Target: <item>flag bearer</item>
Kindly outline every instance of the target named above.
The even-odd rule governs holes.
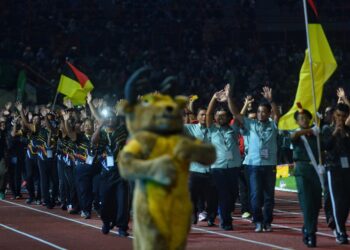
[[[298,192],[298,196],[301,207],[304,222],[303,231],[303,242],[309,247],[316,247],[316,239],[317,223],[320,207],[321,209],[321,200],[322,192],[321,183],[312,160],[310,158],[309,153],[313,155],[314,159],[318,159],[317,148],[317,139],[316,135],[317,131],[316,127],[311,128],[310,123],[312,118],[312,114],[308,110],[300,108],[299,110],[295,112],[294,117],[300,128],[291,134],[291,137],[293,145],[293,159],[295,162],[295,176]],[[311,151],[307,151],[306,147],[310,147]]]

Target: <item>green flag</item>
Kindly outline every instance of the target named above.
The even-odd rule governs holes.
[[[24,70],[21,70],[19,73],[17,83],[17,100],[22,101],[22,100],[24,96],[25,91],[26,75]]]

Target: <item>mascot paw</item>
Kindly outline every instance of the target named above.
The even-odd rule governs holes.
[[[153,180],[163,185],[170,185],[175,181],[176,177],[176,167],[173,160],[168,154],[157,159],[156,165],[155,163],[156,168],[154,171]]]
[[[193,151],[193,143],[191,140],[187,139],[183,139],[178,143],[174,149],[174,153],[175,157],[181,160],[187,161],[191,161],[192,160],[191,158]]]

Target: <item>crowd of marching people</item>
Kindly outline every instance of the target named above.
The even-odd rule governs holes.
[[[302,229],[302,241],[309,247],[316,247],[316,237],[318,216],[322,205],[322,190],[324,197],[324,206],[328,227],[332,229],[338,244],[348,244],[348,236],[346,232],[346,223],[350,207],[350,199],[347,193],[350,189],[349,180],[350,176],[349,159],[350,153],[349,149],[350,123],[349,111],[350,103],[343,88],[337,89],[338,103],[333,107],[327,107],[324,115],[317,114],[322,119],[320,124],[316,125],[311,123],[314,118],[310,111],[305,109],[298,103],[299,108],[294,114],[294,118],[299,127],[294,131],[283,132],[278,130],[277,124],[281,114],[272,95],[272,89],[266,86],[262,90],[263,101],[255,105],[253,96],[247,96],[240,112],[232,97],[231,88],[229,84],[224,89],[215,93],[208,106],[198,108],[196,125],[185,125],[185,131],[191,135],[213,144],[217,153],[217,160],[208,170],[195,164],[191,165],[190,189],[195,208],[193,216],[193,224],[197,223],[198,211],[206,204],[206,218],[209,226],[213,226],[217,210],[219,215],[221,228],[225,230],[233,230],[231,213],[234,209],[235,201],[239,197],[241,208],[242,218],[250,218],[255,225],[255,232],[272,232],[272,228],[276,174],[276,166],[278,162],[278,154],[285,153],[287,147],[287,155],[283,159],[289,159],[288,151],[292,151],[292,158],[299,201],[304,219],[304,225]],[[320,145],[322,150],[323,164],[318,156]],[[189,110],[193,110],[193,103],[190,102]],[[185,114],[191,115],[192,111]],[[318,144],[318,135],[320,139]]]
[[[126,143],[129,135],[123,117],[114,107],[116,99],[121,98],[123,84],[130,73],[141,65],[148,64],[153,65],[155,78],[165,75],[176,75],[179,89],[185,94],[195,93],[200,97],[192,96],[184,113],[184,133],[215,145],[218,160],[208,168],[196,163],[191,164],[189,186],[194,209],[191,223],[205,220],[209,228],[219,226],[224,230],[234,230],[232,214],[239,199],[242,218],[251,220],[257,233],[272,231],[277,163],[293,163],[300,204],[304,219],[302,240],[308,247],[315,247],[319,210],[324,208],[329,228],[333,231],[338,244],[348,244],[346,222],[349,212],[350,171],[349,160],[350,155],[349,102],[343,89],[337,90],[338,104],[326,107],[319,126],[309,126],[313,115],[301,105],[294,117],[300,128],[291,132],[278,130],[277,125],[281,111],[277,103],[289,107],[291,86],[296,86],[298,72],[304,56],[294,35],[285,38],[288,42],[269,40],[267,44],[258,36],[255,0],[220,1],[100,1],[65,1],[37,1],[0,3],[0,12],[4,19],[0,25],[3,38],[0,42],[1,61],[11,64],[15,62],[35,73],[27,77],[42,90],[49,83],[54,84],[61,73],[66,59],[78,64],[90,75],[98,91],[116,95],[107,102],[88,95],[85,107],[76,108],[67,100],[62,106],[28,105],[19,102],[6,104],[0,111],[0,199],[24,199],[28,205],[41,205],[51,209],[58,207],[73,215],[77,214],[86,219],[98,216],[103,222],[102,233],[106,234],[116,226],[121,237],[129,236],[128,225],[132,214],[131,199],[134,185],[120,177],[118,169],[118,154]],[[348,52],[334,45],[334,53],[340,67],[327,88],[337,87],[348,79]],[[334,18],[348,20],[344,1],[324,1],[324,11]],[[282,12],[288,7],[288,12],[298,7],[298,2],[277,0]],[[324,170],[319,164],[317,135],[320,135]],[[325,91],[325,102],[330,105],[332,93]],[[231,82],[224,89],[217,91],[222,82]],[[44,87],[41,83],[43,77],[47,80]],[[241,111],[237,107],[243,99]]]
[[[102,100],[97,100],[97,107],[103,107],[102,114],[96,111],[91,95],[88,95],[87,102],[90,109],[88,114],[85,109],[79,110],[75,109],[69,100],[64,109],[51,109],[44,106],[24,107],[19,101],[13,105],[8,103],[2,113],[1,120],[1,170],[0,199],[5,199],[5,191],[7,183],[13,199],[22,199],[22,187],[26,188],[28,195],[26,203],[46,206],[49,210],[58,205],[70,214],[80,213],[81,217],[87,219],[91,218],[92,208],[97,212],[104,224],[103,232],[108,233],[110,229],[115,226],[119,228],[119,235],[127,237],[128,231],[130,195],[128,182],[121,178],[116,167],[118,152],[124,147],[128,134],[122,119],[118,118],[112,109],[104,105]]]
[[[42,205],[50,209],[59,206],[70,214],[77,214],[86,219],[96,215],[103,221],[102,232],[106,235],[113,227],[117,227],[120,236],[128,236],[128,225],[132,209],[130,206],[133,184],[121,178],[118,168],[118,154],[128,140],[128,132],[123,117],[113,105],[101,99],[94,99],[88,93],[86,106],[80,108],[74,107],[69,100],[64,101],[64,106],[24,106],[21,102],[7,103],[1,111],[0,120],[0,199],[19,199],[26,198],[27,205]],[[252,96],[247,96],[240,111],[233,98],[232,88],[228,83],[223,90],[215,92],[207,105],[200,102],[197,96],[191,96],[183,114],[184,124],[184,133],[215,145],[218,160],[208,168],[196,163],[191,163],[190,170],[189,188],[194,209],[192,219],[192,224],[197,224],[198,220],[206,220],[209,227],[215,227],[217,215],[222,230],[233,230],[232,214],[239,198],[241,205],[242,218],[251,219],[255,226],[254,232],[272,232],[272,228],[276,174],[276,167],[281,149],[280,141],[286,139],[286,134],[279,131],[277,125],[280,115],[279,109],[275,102],[272,89],[266,86],[262,90],[262,101],[257,104]],[[321,208],[322,188],[324,193],[324,207],[329,227],[333,230],[338,244],[347,244],[346,223],[350,203],[348,194],[350,173],[349,160],[350,155],[349,102],[343,89],[337,89],[338,103],[335,107],[327,107],[320,126],[310,126],[313,114],[300,106],[294,117],[300,128],[287,135],[292,144],[286,147],[292,150],[296,181],[301,208],[304,216],[303,241],[308,247],[315,247],[318,215]],[[318,155],[316,137],[320,132],[325,168],[320,170],[317,165]]]

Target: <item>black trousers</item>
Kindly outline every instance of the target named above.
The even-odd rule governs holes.
[[[203,201],[206,205],[206,210],[208,214],[208,221],[214,222],[217,213],[218,203],[217,196],[217,192],[210,173],[190,172],[189,187],[191,198],[193,205],[193,213],[195,217],[200,212],[199,203]]]
[[[21,193],[22,170],[23,168],[23,158],[21,158],[17,156],[11,156],[9,159],[9,166],[8,171],[9,183],[12,194],[15,197],[20,195]]]
[[[321,207],[322,193],[321,183],[313,166],[308,163],[296,161],[295,174],[295,178],[297,186],[299,202],[303,213],[304,229],[308,234],[313,234],[317,232],[317,227],[319,211]]]
[[[56,200],[58,196],[58,177],[56,161],[55,159],[42,159],[38,156],[38,163],[40,176],[41,186],[41,192],[44,203],[48,205],[53,205]],[[50,192],[50,188],[51,190],[51,195]]]
[[[119,229],[126,230],[128,229],[129,215],[130,210],[129,201],[129,183],[125,180],[120,177],[119,172],[116,167],[113,169],[108,171],[103,169],[101,172],[100,185],[101,209],[101,218],[103,223],[107,224],[111,223],[117,226]]]
[[[34,199],[41,200],[41,184],[39,170],[37,156],[31,156],[31,157],[26,154],[25,163],[26,173],[26,177],[25,179],[26,183],[26,187],[28,191],[30,199]],[[35,193],[35,186],[36,188],[36,196]]]
[[[63,170],[64,174],[65,181],[66,185],[67,193],[67,197],[66,202],[67,200],[67,205],[71,205],[73,209],[77,210],[78,212],[79,208],[79,203],[77,193],[76,176],[74,163],[72,161],[69,165],[65,163],[65,166]]]
[[[241,205],[241,213],[248,212],[250,213],[251,211],[250,201],[249,182],[248,174],[246,168],[246,166],[242,165],[241,169],[240,167],[239,180],[239,198]]]
[[[234,168],[227,168],[217,169],[215,168],[211,170],[214,182],[216,186],[218,195],[219,212],[221,221],[220,223],[222,227],[232,225],[232,218],[231,214],[234,210],[234,206],[238,195],[238,184],[239,172],[240,170],[238,166]]]
[[[101,180],[101,176],[100,174],[96,174],[93,178],[93,208],[98,211],[100,210],[101,203],[101,199],[103,199],[99,196],[101,196],[101,183],[100,185]],[[100,170],[97,170],[97,172],[100,172]]]
[[[331,199],[329,191],[328,182],[328,178],[326,174],[324,176],[324,186],[325,184],[323,195],[324,203],[323,203],[325,215],[326,217],[326,222],[328,227],[333,230],[335,229],[335,224],[333,215],[333,211],[332,206]]]
[[[346,233],[346,223],[350,208],[350,168],[342,168],[339,166],[338,168],[334,168],[327,171],[328,183],[329,192],[331,200],[333,211],[333,215],[336,228],[338,233]]]
[[[6,164],[6,160],[4,157],[0,159],[0,193],[5,193],[6,187],[7,181],[6,183],[7,168]]]
[[[75,175],[77,192],[80,208],[82,211],[91,213],[92,208],[93,194],[93,179],[96,174],[96,166],[94,165],[89,165],[84,162],[77,161],[76,164],[75,171]]]
[[[65,168],[67,167],[65,161],[63,160],[63,156],[59,155],[57,157],[57,168],[58,172],[59,188],[59,192],[60,200],[62,204],[67,205],[68,203],[68,201],[67,201],[69,193],[68,192],[68,183],[66,178],[65,177]]]

